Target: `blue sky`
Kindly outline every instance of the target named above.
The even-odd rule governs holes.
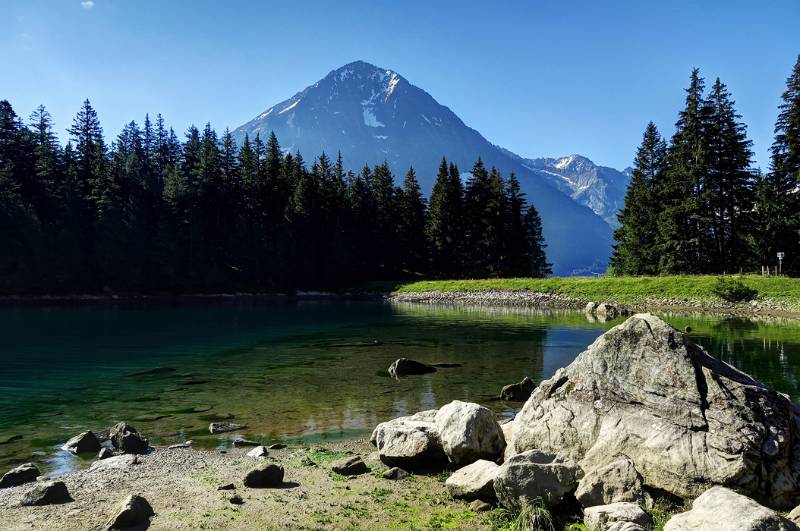
[[[560,1],[317,1],[313,2],[114,0],[0,0],[0,98],[9,99],[19,114],[26,116],[41,102],[53,113],[59,134],[63,135],[83,99],[89,97],[98,112],[107,136],[116,135],[124,123],[160,112],[177,131],[209,121],[219,130],[237,126],[317,80],[335,68],[358,58],[396,71],[446,105],[489,140],[524,156],[554,156],[580,152],[601,164],[622,168],[630,163],[646,123],[652,119],[664,133],[671,134],[691,67],[698,66],[710,84],[717,75],[730,87],[755,146],[759,166],[766,167],[776,109],[787,78],[800,50],[800,1]]]

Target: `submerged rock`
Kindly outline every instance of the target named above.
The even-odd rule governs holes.
[[[510,401],[523,402],[528,399],[537,385],[526,375],[521,382],[504,386],[500,393],[500,398],[503,400]]]
[[[118,511],[111,519],[108,524],[108,529],[115,530],[120,530],[132,528],[138,526],[143,526],[148,523],[150,518],[155,514],[153,509],[149,503],[144,497],[137,495],[131,495],[123,500]]]
[[[759,504],[754,500],[726,488],[717,486],[706,491],[693,501],[691,510],[674,516],[665,524],[664,531],[727,531],[731,530],[742,531],[794,531],[798,529],[796,525],[772,510]]]
[[[352,456],[354,457],[345,458],[334,462],[331,467],[332,471],[338,474],[346,476],[351,476],[363,474],[369,472],[370,470],[366,464],[360,456]]]
[[[626,455],[641,476],[643,484],[685,498],[695,497],[714,484],[729,486],[776,507],[791,508],[800,494],[800,424],[797,407],[786,397],[713,357],[660,319],[648,314],[638,314],[603,334],[569,366],[558,370],[552,378],[541,383],[516,417],[512,443],[514,452],[538,449],[552,454],[559,453],[578,462],[587,473],[605,466]]]
[[[132,426],[125,422],[120,422],[110,429],[110,438],[113,446],[124,453],[133,454],[145,454],[149,449],[149,441],[144,437]]]
[[[266,464],[254,469],[247,473],[244,479],[244,486],[252,488],[263,488],[278,487],[283,483],[284,473],[283,467],[273,464]]]
[[[436,372],[436,368],[426,364],[413,360],[405,358],[400,358],[391,364],[388,370],[390,376],[397,378],[410,375],[421,375]]]
[[[94,433],[90,431],[86,431],[75,436],[68,440],[64,445],[64,449],[74,454],[99,452],[101,446],[100,442]]]
[[[535,450],[530,450],[513,456],[498,469],[494,482],[494,487],[497,498],[503,505],[509,508],[520,507],[523,502],[533,503],[539,500],[548,505],[556,505],[562,501],[565,495],[573,491],[582,475],[580,467],[573,462]]]
[[[485,460],[479,460],[454,472],[445,482],[445,486],[452,497],[469,500],[480,499],[487,500],[491,500],[495,499],[494,485],[494,480],[498,472],[499,467],[496,463]]]
[[[234,447],[256,447],[261,446],[261,443],[257,441],[253,441],[242,438],[238,438],[233,441]]]
[[[0,480],[0,488],[8,488],[35,481],[42,474],[34,463],[25,463],[5,473]]]
[[[209,426],[209,432],[213,434],[229,432],[236,431],[242,429],[247,428],[247,425],[241,424],[232,423],[224,422],[212,422]]]
[[[30,490],[24,494],[20,504],[23,506],[40,506],[66,502],[72,500],[64,481],[47,481],[36,485]]]
[[[442,407],[435,416],[434,420],[443,449],[451,463],[462,466],[480,459],[494,460],[502,456],[506,445],[502,430],[496,420],[493,412],[487,408],[474,403],[464,402],[456,400]]]

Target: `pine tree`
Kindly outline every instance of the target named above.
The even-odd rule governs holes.
[[[480,157],[474,165],[464,193],[465,210],[470,214],[466,217],[467,272],[476,277],[496,277],[501,274],[503,260],[503,233],[505,221],[505,192],[503,178],[494,166],[488,173]]]
[[[430,197],[426,230],[431,262],[431,271],[434,276],[456,278],[462,275],[462,261],[464,194],[463,188],[457,167],[453,163],[448,167],[447,161],[443,157]]]
[[[502,275],[508,277],[522,277],[531,274],[531,251],[528,238],[528,233],[525,223],[525,217],[528,207],[525,195],[521,190],[519,181],[513,171],[509,176],[506,187],[506,203],[507,207],[506,216],[505,238],[503,243],[505,260],[502,270]]]
[[[552,274],[552,266],[547,260],[545,249],[546,249],[546,243],[543,235],[541,217],[535,207],[532,204],[528,209],[525,215],[525,224],[528,241],[528,247],[530,250],[530,276],[538,278],[543,278]]]
[[[625,205],[618,214],[619,226],[614,232],[614,238],[616,242],[610,263],[613,273],[627,275],[648,275],[657,274],[659,267],[659,255],[657,247],[657,221],[661,203],[658,196],[667,168],[667,147],[653,122],[649,122],[644,133],[642,143],[638,149],[631,178],[625,198]]]
[[[426,240],[425,235],[426,205],[414,169],[410,167],[404,178],[402,189],[398,195],[398,229],[399,251],[398,255],[400,267],[409,273],[417,275],[424,272],[427,264]]]

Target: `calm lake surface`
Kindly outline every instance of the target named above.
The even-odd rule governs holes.
[[[200,447],[229,447],[235,435],[209,435],[208,422],[233,417],[235,422],[249,425],[239,434],[265,443],[307,441],[367,435],[378,422],[404,414],[437,407],[454,399],[476,401],[495,409],[500,415],[512,415],[521,406],[496,400],[501,387],[530,375],[536,382],[569,363],[601,333],[620,321],[605,323],[591,322],[581,313],[507,309],[490,310],[390,304],[378,302],[233,302],[227,303],[121,305],[0,308],[0,473],[20,462],[36,460],[56,474],[87,463],[58,449],[68,438],[86,429],[101,430],[126,419],[157,444],[171,444],[191,439]],[[800,398],[800,322],[667,315],[666,320],[681,329],[691,325],[693,338],[713,354],[796,399]],[[461,367],[440,369],[433,374],[394,381],[384,371],[399,356],[431,363],[460,363]]]

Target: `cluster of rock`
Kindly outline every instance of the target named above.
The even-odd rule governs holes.
[[[446,292],[438,291],[394,294],[388,299],[394,302],[402,302],[436,304],[453,304],[477,306],[508,306],[550,308],[579,309],[585,304],[583,300],[556,293],[548,293],[523,290],[488,290],[472,292]]]
[[[588,302],[584,308],[584,313],[589,317],[604,322],[616,319],[623,316],[629,315],[630,313],[626,308],[607,302],[595,303],[597,302]]]
[[[798,529],[791,520],[782,517],[772,509],[789,509],[800,500],[800,410],[790,399],[713,357],[656,316],[639,314],[606,332],[571,364],[537,386],[516,418],[500,427],[491,411],[477,404],[455,401],[437,410],[425,411],[377,425],[371,438],[384,464],[412,469],[426,469],[449,466],[455,470],[445,484],[454,497],[483,500],[514,508],[540,499],[551,506],[574,499],[583,507],[585,524],[591,529],[636,531],[652,524],[646,510],[654,493],[695,501],[690,511],[674,517],[665,529],[673,531],[695,529]],[[747,525],[728,525],[733,522],[754,522]]]

